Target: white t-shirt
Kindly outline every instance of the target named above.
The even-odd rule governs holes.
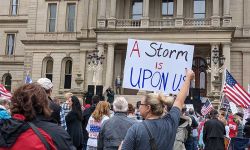
[[[95,120],[92,116],[91,114],[91,118],[90,116],[86,129],[87,130],[89,134],[89,138],[87,144],[88,145],[93,147],[97,147],[97,138],[99,134],[101,127],[101,126],[104,121],[109,119],[109,117],[104,115],[101,121],[98,122],[96,121]]]

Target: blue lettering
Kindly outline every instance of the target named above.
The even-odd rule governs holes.
[[[176,88],[173,86],[175,86],[175,82],[177,74],[175,74],[174,81],[173,80],[172,90],[175,91],[177,90],[180,85],[181,80],[182,78],[182,74],[180,77],[179,82]]]
[[[152,77],[151,82],[152,87],[157,87],[160,83],[161,85],[161,81],[162,81],[160,72],[155,72]],[[153,85],[153,81],[154,77],[157,73],[159,76],[159,80],[157,84],[158,85]]]
[[[131,69],[130,79],[130,83],[134,88],[135,86],[136,88],[137,84],[140,89],[140,79],[142,68],[140,68],[140,71],[137,83],[135,84],[132,83],[133,79],[132,80],[133,74],[132,76],[133,72],[133,66]]]
[[[166,76],[166,78],[164,73],[163,72],[162,75],[162,80],[164,91],[166,90],[167,80],[168,82],[168,77],[169,73],[166,74]],[[161,85],[160,83],[159,90],[161,89]]]
[[[143,77],[142,84],[142,88],[144,88],[144,83],[145,79],[148,79],[152,77],[152,71],[147,69],[146,68],[143,72]],[[150,76],[146,77],[146,72],[149,72],[150,74]]]

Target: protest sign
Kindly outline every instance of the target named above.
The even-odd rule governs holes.
[[[126,88],[143,90],[159,92],[162,92],[166,94],[177,94],[185,80],[185,68],[191,69],[192,65],[194,46],[192,45],[174,44],[170,43],[158,42],[142,40],[129,39],[128,42],[126,58],[125,62],[124,73],[123,88]]]

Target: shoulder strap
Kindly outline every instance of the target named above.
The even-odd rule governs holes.
[[[45,146],[47,150],[51,150],[50,147],[49,143],[47,141],[44,137],[40,132],[36,126],[31,122],[28,122],[29,125],[35,133],[39,138],[41,141]]]
[[[142,123],[146,129],[150,139],[149,141],[151,149],[152,150],[157,150],[157,146],[156,145],[155,140],[152,135],[145,121],[142,122]]]

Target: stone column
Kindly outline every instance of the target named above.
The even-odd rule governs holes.
[[[213,13],[211,18],[212,20],[212,26],[220,26],[220,22],[219,9],[219,2],[220,4],[219,0],[213,0]]]
[[[220,91],[217,86],[218,82],[217,84],[217,79],[216,79],[218,76],[218,70],[215,68],[219,68],[219,63],[215,64],[212,59],[214,55],[213,51],[215,48],[219,49],[219,44],[217,43],[212,43],[211,46],[211,64],[210,62],[211,66],[211,83],[210,81],[211,85],[211,92],[214,93],[212,92],[216,92]]]
[[[223,43],[223,54],[225,58],[224,67],[225,68],[229,71],[230,71],[230,50],[231,44],[229,43]]]
[[[141,27],[145,27],[144,28],[149,26],[149,0],[143,0],[143,18],[141,20]]]
[[[242,22],[244,22],[243,27],[243,36],[246,37],[250,37],[250,10],[249,8],[250,4],[250,0],[244,0],[244,12],[243,10],[244,14],[244,19],[243,17],[244,21]]]
[[[243,72],[242,78],[243,76],[243,81],[242,85],[246,90],[248,89],[248,85],[250,82],[250,78],[249,73],[250,75],[250,69],[243,69],[242,74]],[[249,68],[250,60],[250,54],[249,49],[245,49],[242,51],[243,57],[243,67],[241,68]]]
[[[175,26],[179,26],[177,27],[183,26],[183,0],[177,0],[177,16],[175,20]]]
[[[80,50],[80,56],[79,69],[79,73],[80,73],[83,80],[84,82],[85,80],[85,76],[86,62],[85,64],[86,60],[86,51],[84,50]],[[84,89],[84,85],[85,86],[83,81],[83,86],[82,84],[81,89]]]
[[[232,17],[230,15],[230,0],[224,0],[223,9],[223,26],[231,26]]]
[[[106,12],[106,0],[99,0],[98,5],[99,3],[98,10],[98,27],[101,28],[105,28],[106,26],[106,19],[105,21],[106,17],[106,14],[105,16]]]
[[[108,21],[108,27],[111,28],[115,28],[116,18],[116,4],[117,0],[111,0],[111,6],[110,17]]]
[[[96,85],[103,85],[103,73],[102,75],[103,69],[103,64],[98,64],[101,66],[97,66],[101,68],[97,70],[96,77]],[[99,57],[104,54],[104,43],[98,43],[97,48],[98,51],[99,49],[98,55]]]
[[[114,63],[114,46],[116,46],[112,43],[110,44],[108,44],[107,57],[107,65],[106,65],[107,67],[106,72],[105,85],[105,89],[107,89],[107,88],[112,86],[113,77]]]

